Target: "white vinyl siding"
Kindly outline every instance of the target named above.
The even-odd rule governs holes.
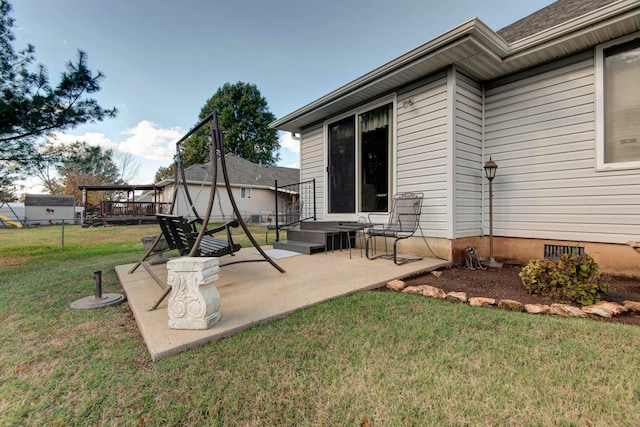
[[[241,198],[241,187],[232,186],[231,188],[235,202],[243,218],[249,219],[251,214],[257,214],[265,212],[273,212],[275,203],[274,198],[274,191],[270,189],[260,188],[250,188],[251,194],[251,198]],[[234,217],[233,207],[227,193],[224,183],[218,183],[218,187],[212,208],[211,217],[211,221],[214,222],[224,219],[228,221]],[[204,216],[207,210],[210,197],[211,185],[198,185],[188,184],[189,192],[194,206],[200,217]],[[184,189],[180,185],[176,199],[176,203],[173,214],[184,216],[191,219],[195,218],[195,214],[184,193]],[[173,195],[173,185],[168,185],[163,192],[169,199],[165,202],[170,202],[170,198]]]
[[[457,72],[455,88],[455,162],[454,172],[455,176],[455,206],[454,210],[455,226],[455,238],[460,238],[480,235],[482,231],[482,182],[483,178],[482,137],[482,89],[480,84]]]
[[[450,134],[449,129],[447,80],[445,72],[435,76],[408,88],[398,94],[397,105],[396,192],[419,191],[424,193],[421,226],[425,236],[448,238],[447,225],[448,189],[447,160]]]
[[[584,241],[622,243],[640,236],[640,181],[635,171],[620,171],[598,172],[595,167],[596,152],[594,59],[592,55],[584,54],[567,61],[560,67],[518,79],[510,78],[508,82],[487,88],[486,95],[485,158],[491,156],[498,165],[494,186],[494,236],[559,239],[580,242]],[[484,228],[488,233],[488,220]]]
[[[315,186],[316,190],[316,207],[317,217],[320,219],[324,217],[325,179],[325,168],[324,133],[322,124],[312,127],[303,129],[301,133],[300,149],[301,171],[301,181],[304,182],[314,179],[316,180]]]

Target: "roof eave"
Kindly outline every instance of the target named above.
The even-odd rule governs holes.
[[[419,59],[443,49],[467,37],[479,38],[486,42],[489,52],[502,56],[508,50],[508,44],[498,35],[485,24],[477,18],[473,18],[420,46],[358,78],[270,124],[272,128],[293,132],[299,132],[300,128],[296,125],[292,126],[292,122],[298,121],[311,112],[328,106],[347,95],[376,81],[383,79],[387,76]]]
[[[335,115],[340,107],[344,112],[361,104],[365,93],[373,97],[383,95],[391,90],[385,80],[403,83],[398,79],[398,75],[409,76],[408,68],[422,64],[426,60],[436,62],[440,59],[456,58],[456,53],[469,51],[471,45],[475,46],[475,52],[486,59],[485,64],[490,66],[492,70],[479,70],[473,67],[473,58],[458,58],[447,65],[456,64],[479,81],[486,81],[549,62],[561,56],[579,52],[596,43],[601,43],[621,36],[621,32],[640,31],[640,3],[636,0],[621,0],[551,28],[509,44],[479,19],[474,18],[418,47],[270,124],[272,128],[297,133],[303,128]],[[468,59],[471,66],[463,67]]]

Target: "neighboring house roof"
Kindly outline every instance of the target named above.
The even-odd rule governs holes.
[[[27,194],[25,197],[25,206],[43,206],[47,207],[52,206],[75,206],[75,200],[73,196],[61,195],[45,195]]]
[[[229,179],[231,185],[249,187],[262,187],[269,188],[273,187],[276,179],[279,185],[298,183],[300,179],[299,169],[293,168],[282,167],[271,165],[263,165],[257,164],[235,155],[231,154],[225,154],[225,162]],[[188,183],[206,184],[211,182],[211,162],[203,165],[199,164],[193,165],[185,169],[185,178]],[[220,161],[218,161],[218,168],[217,183],[224,183]],[[157,185],[167,185],[173,182],[173,179],[166,179]]]
[[[153,190],[157,187],[152,184],[147,185],[133,184],[135,185],[123,184],[108,184],[104,185],[78,185],[78,188],[82,190],[85,189],[89,191],[146,191]]]
[[[590,48],[596,45],[640,30],[640,2],[636,0],[561,0],[497,32],[491,29],[476,17],[439,36],[299,109],[270,124],[273,128],[298,133],[304,128],[318,123],[396,90],[453,65],[477,81],[488,81],[544,64]]]

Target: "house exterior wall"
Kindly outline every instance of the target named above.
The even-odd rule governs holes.
[[[264,220],[266,221],[266,217],[275,210],[274,191],[269,189],[257,188],[251,188],[251,198],[241,198],[241,187],[231,187],[234,199],[242,216],[246,220],[250,220],[252,215],[257,215],[261,214],[265,216]],[[222,186],[218,188],[211,215],[212,220],[231,219],[234,215],[233,208],[225,188]],[[188,190],[196,210],[201,217],[204,216],[207,210],[210,196],[210,186],[195,185],[189,184]],[[176,204],[173,214],[189,217],[194,217],[193,211],[184,193],[184,189],[179,188],[176,200]],[[168,185],[165,189],[162,196],[164,202],[170,202],[174,189],[173,185]]]
[[[559,62],[552,67],[545,67],[539,71],[491,83],[486,89],[485,157],[491,156],[499,166],[494,184],[494,236],[530,238],[551,238],[576,242],[624,243],[629,240],[636,240],[640,233],[640,184],[636,170],[596,171],[595,64],[593,53],[588,52]],[[485,221],[485,233],[489,225]]]
[[[315,179],[317,207],[316,205],[318,218],[323,218],[325,213],[326,178],[325,167],[325,147],[324,128],[322,123],[302,130],[300,143],[301,181],[304,182]]]
[[[450,175],[448,170],[449,140],[450,136],[449,101],[447,86],[447,74],[443,72],[398,91],[397,98],[397,140],[395,155],[396,192],[420,191],[424,193],[421,227],[425,236],[445,238],[449,237],[448,192]]]
[[[423,192],[424,196],[421,227],[425,236],[444,238],[454,238],[480,235],[482,231],[482,88],[480,84],[450,68],[397,91],[396,104],[396,139],[394,147],[394,192]],[[319,202],[319,218],[323,217],[326,204],[325,181],[326,141],[323,124],[303,129],[301,147],[301,175],[303,181],[316,179],[316,194]]]
[[[483,128],[483,88],[479,83],[454,70],[455,74],[454,127],[454,180],[454,227],[453,234],[455,238],[461,238],[480,235],[482,231],[483,212],[482,208],[483,200],[483,150],[482,146]]]
[[[425,195],[421,225],[424,236],[430,238],[438,254],[460,263],[468,244],[476,246],[481,256],[488,256],[489,212],[489,186],[482,168],[490,156],[499,166],[493,185],[495,258],[520,262],[542,256],[544,243],[585,245],[605,272],[638,276],[634,253],[624,243],[640,239],[640,183],[636,170],[598,170],[596,159],[596,63],[593,49],[528,71],[490,82],[476,82],[453,67],[397,90],[395,103],[394,192],[419,191]],[[316,178],[318,201],[324,200],[326,141],[323,124],[319,124],[303,130],[301,149],[301,172],[303,180]],[[420,236],[402,243],[406,249],[429,254]],[[324,209],[325,203],[319,203],[319,210]]]

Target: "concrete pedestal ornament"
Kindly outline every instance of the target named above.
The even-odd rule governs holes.
[[[168,249],[168,245],[163,235],[158,238],[157,234],[156,236],[145,236],[140,239],[143,245],[144,249],[148,251],[152,248],[154,242],[158,239],[158,241],[152,251],[155,255],[152,259],[149,260],[149,264],[153,265],[165,263],[169,260],[163,255]]]
[[[168,302],[169,328],[176,329],[208,329],[220,319],[220,295],[214,283],[218,279],[219,265],[219,258],[206,258],[186,257],[168,261],[167,265],[168,277],[168,285],[172,287]]]

